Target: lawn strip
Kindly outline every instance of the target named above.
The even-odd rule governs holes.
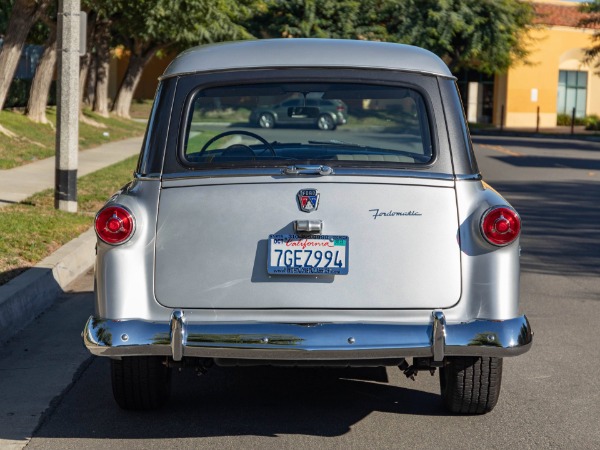
[[[21,203],[5,207],[0,210],[0,286],[34,265],[63,245],[73,239],[93,225],[94,216],[110,196],[130,180],[138,158],[132,157],[121,162],[80,178],[78,184],[79,212],[75,214],[54,210],[54,191],[50,189],[34,195]]]
[[[0,134],[0,169],[8,169],[26,164],[34,161],[51,157],[55,155],[55,140],[56,108],[48,108],[47,117],[52,125],[35,124],[20,112],[0,111],[0,123],[7,129],[15,133],[19,137],[13,138]],[[80,122],[79,129],[79,146],[80,150],[98,146],[105,143],[142,135],[147,124],[115,117],[105,118],[87,111],[83,111],[86,117],[104,126],[104,128],[99,128],[84,122]]]

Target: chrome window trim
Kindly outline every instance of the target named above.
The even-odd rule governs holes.
[[[164,174],[162,176],[162,180],[173,180],[190,178],[241,177],[266,176],[272,176],[284,179],[300,179],[304,178],[313,179],[323,177],[320,175],[296,175],[292,176],[283,175],[281,166],[272,168],[244,169],[227,169],[194,171]],[[357,176],[380,177],[407,178],[414,178],[444,180],[447,181],[456,179],[454,175],[442,173],[395,170],[359,169],[335,168],[335,173],[327,176],[329,178],[338,176]]]

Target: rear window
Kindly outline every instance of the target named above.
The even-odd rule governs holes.
[[[298,83],[287,82],[217,87],[198,91],[192,97],[188,109],[187,124],[183,138],[182,156],[185,163],[195,168],[234,167],[242,166],[263,167],[297,164],[322,164],[331,166],[380,167],[426,165],[432,162],[434,154],[432,146],[430,119],[423,95],[416,90],[408,87],[352,83]]]

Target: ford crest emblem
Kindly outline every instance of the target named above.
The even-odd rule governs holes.
[[[309,213],[317,210],[319,202],[320,195],[316,189],[301,189],[297,195],[298,205],[301,211]]]

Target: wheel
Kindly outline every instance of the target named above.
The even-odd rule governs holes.
[[[275,120],[273,115],[269,113],[261,113],[258,118],[258,125],[262,128],[273,128],[275,124]]]
[[[448,359],[447,363],[439,372],[442,401],[444,406],[451,413],[470,414],[483,414],[492,410],[495,406],[499,398],[502,374],[502,358],[486,357],[454,357]]]
[[[124,357],[120,360],[111,360],[111,372],[113,395],[118,405],[124,410],[150,410],[159,408],[164,405],[170,394],[170,387],[171,369],[164,365],[165,358],[153,356],[139,356],[137,357]]]
[[[318,117],[317,124],[318,128],[322,130],[334,130],[335,128],[335,124],[333,119],[330,115],[326,114],[323,114]]]

